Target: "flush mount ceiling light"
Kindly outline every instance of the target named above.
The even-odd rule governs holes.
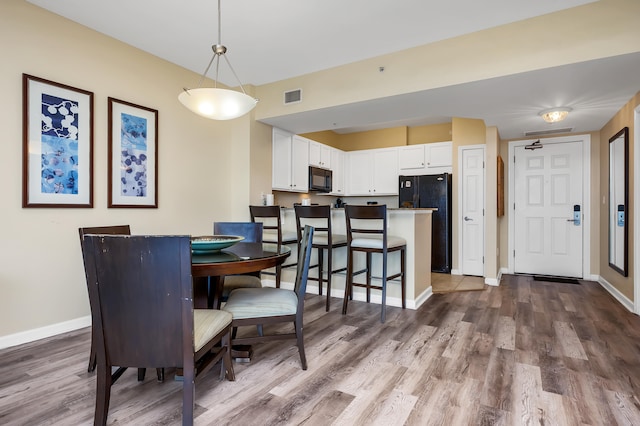
[[[227,48],[221,44],[221,23],[220,0],[218,0],[218,43],[211,47],[214,53],[198,84],[198,88],[194,89],[185,88],[178,98],[182,104],[193,112],[207,118],[217,120],[227,120],[236,118],[244,115],[253,109],[256,105],[258,100],[246,94],[245,90],[237,75],[226,56]],[[242,92],[227,89],[217,88],[218,80],[220,57],[223,57],[240,86]],[[215,71],[214,88],[205,88],[201,87],[206,75],[215,60]]]
[[[567,116],[570,111],[572,111],[572,108],[566,107],[560,107],[556,108],[553,108],[541,111],[539,114],[547,123],[555,123],[564,120]]]

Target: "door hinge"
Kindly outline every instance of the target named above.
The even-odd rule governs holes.
[[[513,253],[514,259],[516,255],[516,251],[514,249]]]
[[[482,260],[483,265],[485,263],[485,259],[483,255]]]

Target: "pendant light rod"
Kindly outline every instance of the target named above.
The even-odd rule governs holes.
[[[221,120],[226,120],[236,118],[245,114],[254,108],[258,100],[247,94],[238,76],[226,55],[227,49],[221,42],[221,0],[218,0],[218,42],[211,47],[214,53],[201,77],[196,89],[192,89],[184,88],[183,92],[178,96],[179,101],[186,107],[195,113],[210,119]],[[220,60],[220,56],[224,57],[225,61],[239,85],[242,92],[217,87],[219,76]],[[213,65],[215,60],[215,76],[213,88],[206,88],[202,87],[207,74]]]

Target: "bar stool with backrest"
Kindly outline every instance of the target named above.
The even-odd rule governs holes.
[[[347,274],[342,314],[347,314],[348,299],[353,297],[353,286],[366,288],[366,301],[370,303],[370,289],[377,289],[382,291],[381,310],[381,322],[385,323],[386,315],[386,299],[387,281],[393,280],[399,277],[401,280],[402,308],[406,309],[406,281],[405,276],[406,254],[406,240],[401,237],[387,235],[387,210],[386,205],[369,205],[365,206],[347,205],[345,209],[347,236]],[[381,285],[371,285],[372,253],[378,253],[382,255],[382,268]],[[400,272],[392,275],[387,275],[388,253],[400,251]],[[354,252],[366,252],[366,266],[364,270],[354,272]],[[354,283],[354,276],[366,271],[366,283]]]
[[[280,206],[254,206],[250,206],[251,222],[262,222],[263,226],[263,242],[268,243],[278,244],[278,246],[284,245],[297,244],[298,240],[296,233],[282,230],[282,224]],[[280,288],[281,278],[281,271],[283,267],[296,266],[295,262],[290,264],[282,265],[277,266],[275,273],[266,271],[262,271],[263,274],[271,275],[275,275],[276,279],[276,288]]]
[[[315,230],[311,247],[317,249],[318,261],[316,265],[310,265],[310,268],[318,268],[318,272],[317,277],[308,277],[308,280],[318,281],[319,289],[319,295],[322,295],[324,268],[324,250],[327,250],[327,263],[326,267],[327,277],[326,281],[327,285],[327,290],[326,311],[330,310],[331,286],[332,274],[346,270],[346,268],[332,269],[333,249],[347,246],[347,239],[346,235],[332,234],[331,217],[331,208],[329,205],[317,206],[312,206],[294,205],[296,220],[296,228],[298,236],[298,250],[300,250],[300,243],[305,225],[312,225]]]

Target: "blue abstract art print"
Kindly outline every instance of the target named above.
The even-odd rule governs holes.
[[[23,207],[92,207],[93,201],[92,195],[93,93],[29,75],[23,73],[23,86],[25,95],[23,101],[24,120],[23,151],[24,176],[23,181]]]
[[[158,115],[156,110],[151,109],[109,97],[109,207],[157,207],[157,125]]]

